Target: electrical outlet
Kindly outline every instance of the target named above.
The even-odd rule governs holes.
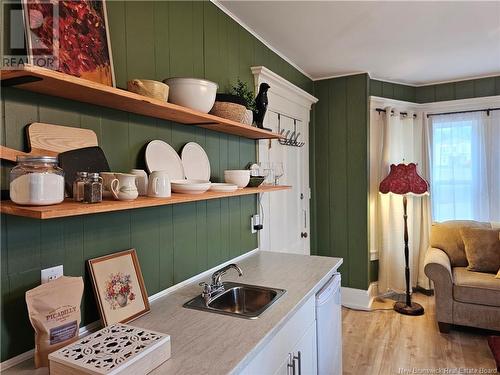
[[[58,265],[60,266],[57,266],[41,270],[41,283],[43,284],[54,280],[62,276],[63,276],[63,265]]]
[[[251,217],[251,233],[255,233],[260,230],[263,229],[263,226],[260,221],[260,215],[256,214]]]

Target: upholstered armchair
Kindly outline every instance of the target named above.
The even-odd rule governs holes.
[[[500,279],[495,278],[495,274],[470,271],[466,268],[468,264],[460,231],[461,227],[491,228],[491,224],[472,221],[449,221],[433,224],[430,239],[430,246],[426,254],[424,272],[434,282],[436,316],[440,332],[447,333],[453,324],[482,328],[500,331]]]

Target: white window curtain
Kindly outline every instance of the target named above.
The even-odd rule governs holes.
[[[390,164],[408,163],[413,162],[417,163],[417,170],[422,177],[429,180],[429,160],[427,127],[424,126],[421,113],[415,119],[413,112],[401,109],[408,114],[403,116],[397,108],[385,107],[385,113],[373,112],[371,116],[370,139],[370,209],[371,251],[377,251],[379,256],[379,272],[378,287],[380,295],[389,292],[401,293],[405,291],[404,232],[402,196],[389,194],[382,195],[378,193],[378,187],[381,180],[388,174]],[[423,262],[428,242],[428,236],[430,225],[430,202],[428,196],[420,197],[408,196],[408,218],[411,282],[412,286],[419,285],[429,290],[429,282],[423,271]]]
[[[431,137],[431,194],[433,221],[439,221],[461,219],[465,219],[488,222],[492,221],[496,222],[500,221],[500,110],[488,112],[484,111],[430,116],[427,123]]]

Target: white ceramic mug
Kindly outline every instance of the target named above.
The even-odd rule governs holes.
[[[135,182],[136,176],[131,174],[121,173],[115,173],[116,178],[111,183],[111,191],[115,199],[128,201],[135,200],[138,196],[138,192],[137,187]]]
[[[170,178],[167,171],[155,171],[150,174],[149,178],[148,193],[148,197],[161,197],[163,198],[171,196],[171,187]]]
[[[112,172],[100,172],[100,175],[103,181],[103,183],[102,181],[103,187],[102,192],[103,198],[113,198],[113,195],[111,191],[111,185],[112,181],[116,179],[115,174]]]
[[[140,169],[132,169],[129,173],[136,176],[136,180],[135,180],[139,195],[143,196],[147,195],[148,187],[148,176],[146,172],[144,170]]]

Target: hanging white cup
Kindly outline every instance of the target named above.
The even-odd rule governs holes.
[[[158,197],[165,198],[171,196],[171,187],[170,178],[167,171],[154,171],[149,175],[148,194],[146,194],[150,197]]]

